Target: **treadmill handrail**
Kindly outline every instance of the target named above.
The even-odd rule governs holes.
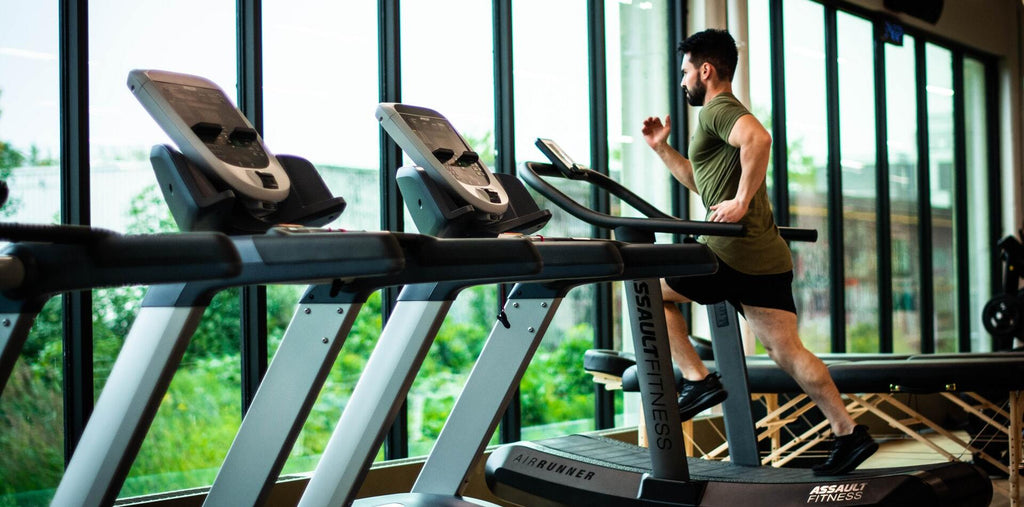
[[[574,216],[591,224],[612,229],[623,227],[650,232],[656,232],[726,236],[742,236],[745,232],[743,225],[732,223],[717,223],[685,220],[666,214],[616,181],[601,173],[589,169],[581,168],[576,171],[575,177],[567,176],[551,164],[532,162],[526,162],[522,177],[532,187],[547,198]],[[649,218],[619,217],[597,212],[581,204],[545,181],[542,176],[559,177],[587,181],[611,193]],[[788,241],[816,242],[819,237],[816,229],[788,227],[780,226],[778,229],[782,238]]]
[[[3,298],[16,300],[50,295],[59,292],[128,285],[145,285],[233,277],[241,271],[241,258],[231,239],[226,235],[212,232],[123,235],[109,231],[80,226],[45,226],[1,224],[0,237],[20,239],[4,248],[0,254],[20,261],[5,264],[3,269],[18,271],[10,276],[4,274]],[[10,234],[16,227],[20,233]]]
[[[543,179],[540,172],[547,176],[564,177],[553,165],[533,162],[527,162],[521,175],[528,184],[545,197],[574,216],[593,225],[609,229],[628,228],[640,231],[685,234],[725,236],[743,236],[746,228],[740,224],[682,220],[663,213],[614,181],[590,169],[583,169],[580,179],[584,179],[612,193],[641,212],[649,218],[625,217],[618,217],[592,210],[562,192]]]

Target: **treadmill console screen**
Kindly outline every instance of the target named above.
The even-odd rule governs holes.
[[[430,178],[466,203],[485,213],[492,214],[504,214],[510,201],[505,190],[476,153],[443,115],[431,109],[394,103],[382,103],[377,107],[376,116],[385,130],[416,164],[424,169]]]
[[[482,164],[478,160],[478,156],[465,143],[459,135],[445,119],[406,113],[401,115],[413,131],[417,133],[433,155],[457,180],[471,185],[484,186],[488,185],[489,181]],[[461,147],[457,152],[451,147]]]
[[[583,168],[578,164],[574,162],[568,154],[564,152],[559,145],[550,139],[542,138],[538,138],[535,144],[546,157],[567,177],[573,177],[582,174]]]
[[[280,202],[289,195],[290,181],[275,157],[266,148],[257,132],[221,89],[214,83],[201,77],[155,70],[134,70],[129,73],[128,85],[138,100],[191,161],[204,170],[222,180],[233,189],[248,197],[259,201]]]

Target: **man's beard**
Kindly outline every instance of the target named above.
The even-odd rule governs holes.
[[[697,107],[703,106],[705,101],[707,89],[705,85],[698,80],[693,90],[689,89],[688,87],[684,87],[684,91],[686,96],[687,102],[690,106]]]

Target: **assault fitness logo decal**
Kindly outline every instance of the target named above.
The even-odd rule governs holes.
[[[860,500],[868,483],[862,482],[860,483],[830,484],[815,486],[810,492],[807,500],[807,504],[818,503],[846,502]]]

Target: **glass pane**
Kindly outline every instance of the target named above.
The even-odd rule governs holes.
[[[787,27],[801,27],[800,30],[785,30],[786,113],[788,148],[788,188],[792,226],[818,229],[819,239],[814,244],[795,243],[791,245],[794,256],[794,295],[799,316],[799,333],[804,344],[813,352],[827,352],[831,349],[830,330],[831,307],[829,290],[830,240],[828,232],[827,134],[823,6],[815,2],[801,0],[784,3],[784,20]]]
[[[750,82],[750,110],[770,133],[773,128],[772,103],[771,52],[769,0],[748,0],[748,40],[747,48]],[[769,199],[773,196],[773,167],[772,158],[769,158],[768,171],[766,175],[766,182]],[[744,65],[742,52],[739,65]]]
[[[970,335],[971,351],[988,351],[992,349],[992,339],[985,330],[980,319],[984,306],[992,294],[991,263],[993,245],[989,236],[990,220],[990,190],[988,185],[989,165],[986,96],[987,85],[985,64],[967,57],[964,61],[964,102],[965,112],[967,197],[968,222],[971,226],[968,233],[970,296]]]
[[[842,178],[846,324],[847,352],[877,352],[879,348],[879,331],[876,223],[876,152],[874,138],[871,133],[875,132],[875,116],[873,104],[873,27],[871,22],[865,19],[839,12],[837,16],[841,160]]]
[[[138,233],[176,229],[158,190],[148,157],[151,145],[170,142],[124,85],[129,71],[137,68],[166,70],[199,75],[215,81],[234,100],[237,64],[234,4],[190,0],[172,3],[141,3],[120,0],[89,5],[91,166],[92,216],[95,225],[119,231]],[[120,495],[129,496],[210,484],[239,423],[238,311],[237,292],[229,291],[217,296],[204,315],[126,481]],[[134,317],[143,292],[139,287],[98,291],[94,295],[95,366],[97,390],[105,383],[109,370]],[[182,36],[182,26],[203,37]],[[161,20],[157,23],[138,23],[129,20]]]
[[[954,227],[955,174],[953,112],[952,54],[950,50],[928,43],[926,47],[926,62],[927,68],[926,85],[929,143],[929,181],[931,208],[935,346],[935,352],[954,352],[958,350],[957,282]]]
[[[0,220],[33,223],[55,223],[60,221],[60,152],[58,38],[58,1],[24,2],[0,0],[0,42],[0,179],[8,183],[10,191],[8,202],[0,211]],[[63,473],[62,319],[61,300],[56,296],[48,302],[38,316],[0,399],[0,491],[0,505],[47,505]]]
[[[287,1],[265,0],[263,4],[264,139],[272,151],[300,156],[312,162],[335,196],[342,196],[347,203],[344,213],[330,226],[353,230],[378,230],[380,221],[379,190],[379,128],[372,114],[378,100],[378,75],[376,5],[368,2],[326,3],[309,0]],[[284,465],[283,474],[307,472],[314,470],[380,332],[380,297],[375,293],[362,309]],[[272,358],[306,287],[293,285],[274,285],[267,288],[268,348]],[[362,51],[341,51],[337,48],[367,48]]]
[[[512,7],[516,158],[517,165],[529,161],[548,161],[533,144],[538,137],[552,138],[579,164],[590,165],[590,123],[588,77],[587,8],[583,2],[552,2],[541,0],[513,0]],[[583,351],[593,346],[591,319],[593,287],[585,286],[572,290],[563,302],[523,380],[521,387],[523,439],[532,439],[562,435],[570,432],[593,429],[593,384],[579,366]],[[554,217],[540,232],[546,236],[591,236],[589,226],[538,198],[540,206],[551,211]],[[579,182],[568,185],[559,180],[559,189],[583,203],[588,203],[590,187]]]
[[[667,17],[668,2],[660,0],[651,2],[633,3],[609,2],[605,4],[607,74],[610,176],[664,212],[671,214],[671,185],[674,180],[660,159],[644,140],[640,131],[644,119],[649,116],[664,117],[669,111],[670,94],[674,92],[675,66],[668,63],[675,59],[675,45],[669,42]],[[616,349],[633,350],[632,337],[622,335],[622,329],[632,329],[624,320],[626,313],[620,303],[622,295],[621,283],[613,286],[613,320],[616,324]],[[616,401],[617,425],[637,423],[632,418],[640,412],[629,407],[624,417],[623,403]],[[622,206],[619,199],[611,198],[612,214],[627,216],[643,216],[630,206]],[[658,242],[671,242],[671,235],[660,234]],[[621,391],[612,391],[620,399]]]
[[[494,111],[492,11],[490,3],[471,0],[406,0],[401,5],[402,53],[402,94],[403,102],[437,110],[447,117],[489,167],[494,167]],[[424,455],[428,453],[475,362],[498,312],[497,291],[495,286],[471,287],[460,294],[440,329],[408,396],[409,420],[409,456]],[[458,12],[460,30],[437,30],[436,27],[448,23],[452,12]],[[473,79],[444,79],[448,73],[463,76],[473,76]],[[407,230],[415,229],[411,219],[407,219]]]
[[[886,69],[887,139],[891,214],[891,242],[893,298],[893,352],[900,353],[920,352],[920,339],[920,261],[917,176],[918,153],[917,144],[917,121],[914,37],[904,36],[904,46],[885,45]]]
[[[379,99],[376,6],[368,2],[320,2],[312,0],[283,1],[268,0],[263,2],[263,48],[264,138],[270,149],[277,153],[296,155],[311,160],[334,194],[344,198],[348,205],[333,226],[349,229],[378,230],[380,222],[379,183],[379,128],[373,112]],[[339,48],[362,48],[358,51],[339,51]]]

